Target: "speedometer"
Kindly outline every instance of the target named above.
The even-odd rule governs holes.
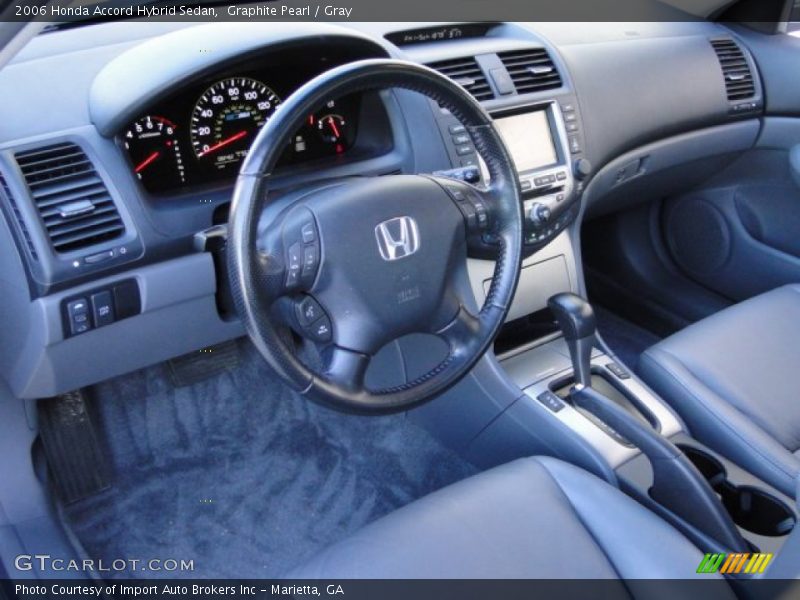
[[[214,84],[203,93],[195,104],[191,120],[191,141],[196,156],[198,160],[212,164],[218,169],[225,169],[231,165],[236,165],[245,157],[258,131],[273,113],[282,100],[265,84],[250,78],[238,77],[223,80]]]

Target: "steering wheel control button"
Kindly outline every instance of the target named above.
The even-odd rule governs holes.
[[[288,251],[287,268],[287,278],[286,283],[287,287],[294,287],[298,285],[300,280],[300,275],[303,268],[304,259],[303,246],[299,243],[295,243],[289,247]]]
[[[332,338],[331,325],[330,319],[325,315],[306,328],[307,333],[309,338],[318,343],[325,343],[330,342]]]
[[[308,245],[303,248],[303,263],[302,274],[304,277],[315,274],[318,263],[318,250],[316,246],[312,245]]]
[[[537,400],[546,407],[553,412],[556,413],[563,409],[565,405],[563,401],[554,393],[548,390],[537,396]]]
[[[467,144],[464,144],[456,146],[456,152],[458,156],[462,156],[472,154],[474,150],[471,145]]]
[[[300,270],[290,270],[287,272],[286,283],[286,288],[295,288],[299,285],[300,281]]]
[[[311,325],[316,321],[326,316],[326,315],[319,303],[312,296],[307,296],[296,305],[296,312],[298,321],[303,328],[306,328]]]
[[[316,232],[315,227],[313,222],[309,222],[302,225],[301,229],[301,233],[302,239],[304,244],[309,244],[313,243],[316,239]]]
[[[489,213],[485,203],[474,189],[469,186],[450,185],[444,184],[447,193],[455,200],[467,223],[468,229],[483,231],[489,228]]]
[[[478,183],[481,179],[481,171],[476,162],[471,159],[465,159],[460,169],[449,169],[445,171],[436,171],[432,174],[436,177],[446,177],[449,179],[455,179],[469,183]]]
[[[70,331],[72,335],[77,335],[85,332],[91,329],[92,325],[89,319],[89,306],[86,298],[79,298],[68,303],[67,308],[67,312],[69,319]]]
[[[446,186],[450,194],[456,201],[461,202],[466,202],[467,198],[466,194],[459,188],[455,186]]]
[[[477,217],[478,227],[482,229],[486,228],[488,224],[488,213],[485,207],[482,203],[476,203],[475,208]]]
[[[294,304],[295,317],[300,329],[300,333],[312,341],[318,343],[326,343],[331,341],[332,337],[332,326],[330,318],[316,299],[310,295],[306,295]]]
[[[91,297],[92,312],[95,325],[98,327],[108,325],[114,322],[114,313],[112,295],[110,291],[104,291],[93,294]]]

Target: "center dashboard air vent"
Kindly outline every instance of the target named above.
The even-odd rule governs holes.
[[[534,48],[502,52],[498,54],[510,76],[516,88],[518,94],[532,93],[562,87],[562,80],[558,70],[548,52],[545,48]]]
[[[710,42],[719,60],[724,78],[727,96],[729,102],[737,102],[755,97],[756,89],[752,71],[744,52],[732,38],[714,38]]]
[[[65,142],[16,153],[15,157],[53,247],[57,252],[62,253],[81,249],[121,236],[125,230],[123,221],[105,184],[86,153],[75,143]]]
[[[475,97],[479,101],[489,100],[494,98],[494,94],[490,86],[484,73],[474,57],[466,57],[464,58],[452,59],[434,62],[428,64],[429,67],[441,73],[454,81],[463,87]]]

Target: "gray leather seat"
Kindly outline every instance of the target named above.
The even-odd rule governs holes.
[[[641,373],[646,382],[679,412],[695,437],[790,496],[795,497],[797,476],[800,472],[800,285],[789,285],[748,300],[714,315],[685,329],[655,345],[645,352],[640,363]]]
[[[651,578],[694,578],[703,554],[672,527],[615,488],[596,477],[567,463],[547,458],[526,458],[498,467],[431,494],[362,529],[352,537],[325,550],[311,562],[289,574],[292,579],[401,578],[442,578],[463,579],[486,578]]]

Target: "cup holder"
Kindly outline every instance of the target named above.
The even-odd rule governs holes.
[[[796,521],[795,515],[787,505],[770,494],[756,487],[744,485],[738,486],[728,480],[725,467],[719,460],[705,452],[691,446],[679,445],[684,454],[701,473],[721,499],[723,505],[729,513],[733,521],[741,528],[758,535],[776,537],[787,535],[794,528]]]

